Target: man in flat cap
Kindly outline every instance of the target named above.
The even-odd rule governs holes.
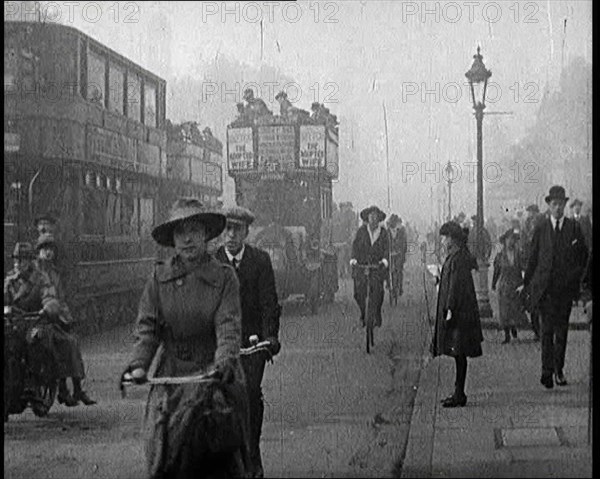
[[[540,383],[550,390],[554,385],[554,380],[560,386],[568,384],[563,371],[565,360],[569,319],[573,302],[579,295],[581,281],[588,255],[584,238],[578,223],[572,219],[564,217],[564,209],[568,198],[563,187],[558,185],[552,186],[545,199],[551,214],[535,225],[529,258],[524,278],[524,284],[516,289],[520,293],[525,288],[530,294],[531,307],[539,307],[541,326],[542,373]]]
[[[572,211],[572,218],[579,223],[580,226],[585,239],[588,250],[591,250],[592,246],[592,226],[591,221],[588,215],[581,214],[583,202],[578,199],[574,199],[571,203],[570,207]]]
[[[268,253],[245,242],[249,232],[249,227],[255,219],[254,213],[245,208],[237,206],[223,211],[226,217],[225,244],[217,250],[216,257],[221,262],[232,265],[236,269],[240,285],[240,294],[242,313],[242,348],[251,346],[249,337],[256,334],[260,341],[271,341],[271,354],[276,355],[280,349],[278,338],[281,309],[278,300],[272,263]],[[264,477],[260,448],[260,440],[264,410],[264,406],[261,385],[267,356],[254,354],[242,358],[242,364],[246,377],[250,414],[250,458],[253,470],[251,477]]]

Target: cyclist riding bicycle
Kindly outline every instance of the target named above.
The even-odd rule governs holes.
[[[364,274],[360,274],[357,268],[353,268],[354,290],[354,297],[360,309],[360,320],[363,328],[366,324],[365,319],[366,308],[367,286],[371,284],[370,297],[376,311],[375,320],[375,326],[380,327],[382,322],[381,309],[384,297],[384,282],[387,276],[389,245],[388,231],[380,223],[385,220],[386,214],[376,206],[371,206],[361,211],[360,218],[367,223],[358,228],[352,247],[352,256],[350,262],[351,266],[362,265],[381,265],[381,269],[372,273],[369,282]]]

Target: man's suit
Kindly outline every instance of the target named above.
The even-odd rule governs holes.
[[[580,283],[587,258],[587,250],[584,237],[578,224],[572,219],[564,217],[560,231],[556,232],[550,218],[546,217],[535,226],[530,250],[530,254],[523,284],[530,292],[532,307],[538,307],[541,318],[542,374],[547,376],[553,373],[562,374],[565,356],[569,318],[573,301],[579,295]],[[556,335],[556,344],[553,342]]]
[[[269,255],[264,251],[246,244],[242,259],[236,269],[240,285],[240,295],[242,314],[242,348],[250,347],[249,337],[256,334],[261,341],[271,338],[278,339],[281,308],[278,301],[273,270]],[[262,464],[260,452],[260,439],[264,410],[264,406],[261,386],[266,360],[265,356],[258,354],[242,358],[242,364],[246,377],[250,410],[251,436],[251,458],[254,469],[254,477],[262,477]],[[231,264],[223,246],[216,251],[216,258],[223,263]]]

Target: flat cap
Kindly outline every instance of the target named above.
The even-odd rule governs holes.
[[[242,224],[250,225],[255,221],[255,216],[249,209],[239,206],[234,206],[223,210],[223,214],[225,215],[227,222]]]

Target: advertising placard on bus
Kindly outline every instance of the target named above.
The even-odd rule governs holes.
[[[325,125],[302,125],[300,128],[300,143],[299,166],[301,168],[321,168],[325,167]]]
[[[251,126],[243,128],[232,128],[227,130],[227,147],[228,167],[230,171],[242,171],[255,169],[255,164],[253,142],[253,134]]]

